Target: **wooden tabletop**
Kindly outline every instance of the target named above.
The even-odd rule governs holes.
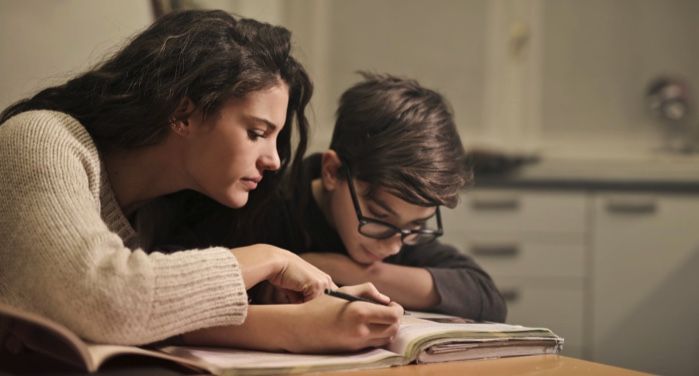
[[[412,365],[374,370],[338,372],[327,373],[326,376],[447,376],[480,375],[520,375],[537,376],[560,375],[572,376],[583,375],[600,375],[619,376],[647,375],[643,373],[593,362],[555,355],[543,355],[541,356],[530,356],[485,360],[475,360],[432,364]],[[311,373],[306,375],[318,375],[318,373]]]

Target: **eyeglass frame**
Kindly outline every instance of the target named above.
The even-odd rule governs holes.
[[[349,165],[343,161],[343,165],[340,169],[344,170],[346,179],[347,179],[351,197],[358,221],[358,225],[357,229],[360,234],[369,238],[380,240],[387,239],[397,234],[401,234],[401,244],[411,246],[423,244],[428,244],[444,234],[439,206],[437,204],[435,213],[437,224],[437,230],[424,228],[415,230],[403,229],[392,224],[381,220],[367,217],[364,216],[361,210]],[[394,230],[391,235],[384,237],[378,237],[366,234],[361,231],[362,227],[371,223],[382,225]],[[405,244],[405,238],[413,234],[433,235],[435,237],[427,241],[410,244]]]

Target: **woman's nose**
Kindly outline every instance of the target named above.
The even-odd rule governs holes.
[[[266,170],[275,171],[279,169],[281,165],[279,155],[277,151],[276,144],[273,144],[272,147],[268,148],[260,157],[258,160],[258,167],[262,170]]]

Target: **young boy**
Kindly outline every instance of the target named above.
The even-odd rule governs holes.
[[[286,193],[267,206],[266,215],[245,231],[232,231],[232,213],[218,211],[193,229],[199,246],[215,243],[232,246],[264,242],[291,250],[332,276],[336,283],[344,286],[371,281],[377,288],[407,309],[435,311],[480,320],[505,321],[506,306],[489,275],[470,258],[452,247],[435,241],[442,233],[439,206],[455,207],[460,191],[471,182],[471,171],[466,167],[463,148],[449,108],[440,94],[420,86],[417,82],[386,75],[363,74],[364,80],[347,90],[341,97],[330,150],[306,158],[302,173],[288,180]],[[265,301],[284,302],[284,295],[270,295],[268,290]]]

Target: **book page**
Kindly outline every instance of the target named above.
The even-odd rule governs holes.
[[[399,355],[384,349],[373,349],[361,352],[325,355],[281,353],[221,348],[170,346],[160,350],[174,356],[208,364],[218,369],[218,374],[254,375],[269,374],[285,374],[315,371],[326,371],[348,369],[361,369],[385,367],[404,364],[405,360]]]
[[[12,330],[25,346],[33,350],[58,359],[90,371],[95,371],[98,365],[94,364],[84,341],[64,326],[36,314],[13,307],[6,304],[0,303],[0,316],[5,318],[7,330]]]
[[[92,372],[96,371],[104,361],[121,354],[134,354],[165,359],[199,369],[207,369],[206,365],[195,363],[186,359],[179,359],[167,354],[132,346],[92,344],[83,340],[63,325],[33,313],[24,311],[8,305],[0,303],[0,316],[5,324],[6,330],[12,330],[14,335],[18,336],[26,347],[38,352]]]
[[[407,310],[405,312],[405,316],[409,316],[412,318],[416,318],[430,321],[440,323],[474,323],[475,321],[473,320],[457,316],[431,312],[413,311]]]
[[[211,373],[215,374],[219,372],[218,368],[213,367],[209,364],[192,359],[174,356],[170,354],[156,350],[151,350],[133,346],[112,345],[98,344],[89,344],[88,349],[94,363],[99,367],[106,361],[112,358],[123,355],[139,355],[153,358],[157,358],[172,361],[182,365],[201,370],[205,370]]]
[[[483,346],[475,346],[468,349],[459,349],[458,351],[446,352],[421,352],[417,358],[417,363],[428,363],[443,362],[459,360],[484,359],[500,358],[507,357],[546,354],[557,354],[556,348],[551,346],[540,344],[536,344],[528,345],[524,344],[522,345],[510,345],[493,347]]]
[[[546,328],[534,328],[514,325],[495,323],[468,323],[464,324],[446,323],[438,323],[411,316],[404,316],[401,322],[401,326],[395,341],[388,346],[389,350],[403,355],[408,359],[415,360],[420,352],[432,344],[450,342],[468,342],[475,343],[498,342],[517,339],[522,340],[549,340],[553,345],[559,340],[562,344],[562,339]]]

